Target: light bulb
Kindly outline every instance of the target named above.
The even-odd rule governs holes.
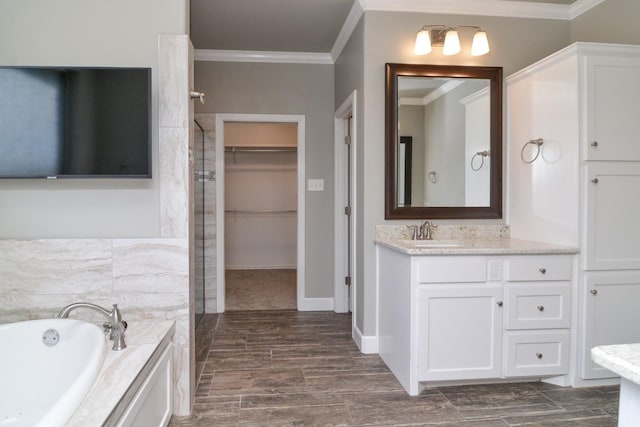
[[[490,50],[489,46],[486,32],[482,30],[478,30],[474,35],[472,43],[471,52],[471,56],[478,56],[483,55],[489,52]]]
[[[455,29],[451,29],[447,31],[445,38],[443,50],[443,55],[453,55],[459,53],[461,49],[458,33]]]
[[[426,55],[432,51],[431,42],[429,32],[427,29],[423,29],[417,33],[414,51],[415,55]]]

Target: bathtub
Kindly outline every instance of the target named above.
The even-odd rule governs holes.
[[[99,327],[93,324],[73,319],[44,319],[19,322],[0,325],[0,427],[52,427],[63,426],[83,400],[93,385],[102,367],[106,351],[105,335]]]

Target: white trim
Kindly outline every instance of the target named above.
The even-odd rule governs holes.
[[[222,62],[242,62],[265,63],[287,63],[310,64],[333,64],[332,56],[328,53],[300,52],[253,51],[227,50],[218,50],[196,49],[194,52],[194,60],[197,62],[203,61]]]
[[[338,35],[330,52],[330,57],[334,63],[339,57],[364,13],[364,11],[360,3],[357,0],[353,5]]]
[[[298,168],[297,179],[298,196],[297,217],[297,304],[300,311],[309,304],[305,301],[305,176],[305,115],[259,114],[216,114],[216,168],[217,172],[216,177],[216,243],[217,265],[216,286],[217,312],[222,313],[225,309],[225,285],[224,272],[225,268],[224,251],[224,172],[225,168],[224,159],[224,122],[274,122],[297,123],[297,164]],[[333,306],[333,298],[330,305]]]
[[[356,325],[354,324],[352,328],[352,337],[360,351],[364,354],[376,354],[379,352],[378,345],[378,340],[376,336],[364,336]]]
[[[298,311],[333,311],[334,305],[334,298],[303,298],[302,301],[298,300]]]
[[[579,0],[572,5],[565,5],[497,0],[450,0],[446,2],[439,0],[395,0],[391,2],[387,0],[359,0],[361,6],[364,11],[408,12],[419,13],[489,16],[547,19],[569,20],[585,12],[605,0]]]
[[[348,296],[344,282],[345,272],[351,270],[351,284],[353,313],[351,318],[355,319],[355,295],[356,271],[355,267],[356,251],[356,244],[355,221],[357,209],[356,203],[355,176],[356,166],[355,157],[357,138],[357,94],[355,89],[336,111],[334,115],[334,295],[335,303],[334,310],[341,313],[349,311],[348,302]],[[351,239],[351,251],[352,255],[350,269],[346,264],[346,256],[345,249],[347,240],[344,234],[348,220],[344,213],[344,202],[346,198],[344,183],[348,182],[345,176],[346,162],[344,153],[345,121],[350,114],[352,116],[351,155],[351,215],[352,220]]]

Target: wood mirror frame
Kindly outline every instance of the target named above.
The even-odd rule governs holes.
[[[502,218],[502,95],[503,80],[501,67],[454,66],[444,65],[399,64],[386,63],[385,90],[385,220],[414,219],[493,219]],[[423,77],[446,78],[485,79],[490,81],[490,157],[490,185],[489,206],[454,206],[432,207],[398,206],[398,184],[397,180],[398,148],[398,77]]]

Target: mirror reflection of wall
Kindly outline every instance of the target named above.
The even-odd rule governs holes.
[[[489,125],[490,121],[489,80],[478,79],[398,77],[398,109],[399,135],[413,138],[412,182],[411,205],[432,207],[453,206],[489,206],[490,184],[489,163],[487,159],[478,171],[471,169],[471,159],[476,152],[489,149],[490,142]],[[476,159],[476,168],[481,162]],[[398,176],[399,183],[404,176]]]

